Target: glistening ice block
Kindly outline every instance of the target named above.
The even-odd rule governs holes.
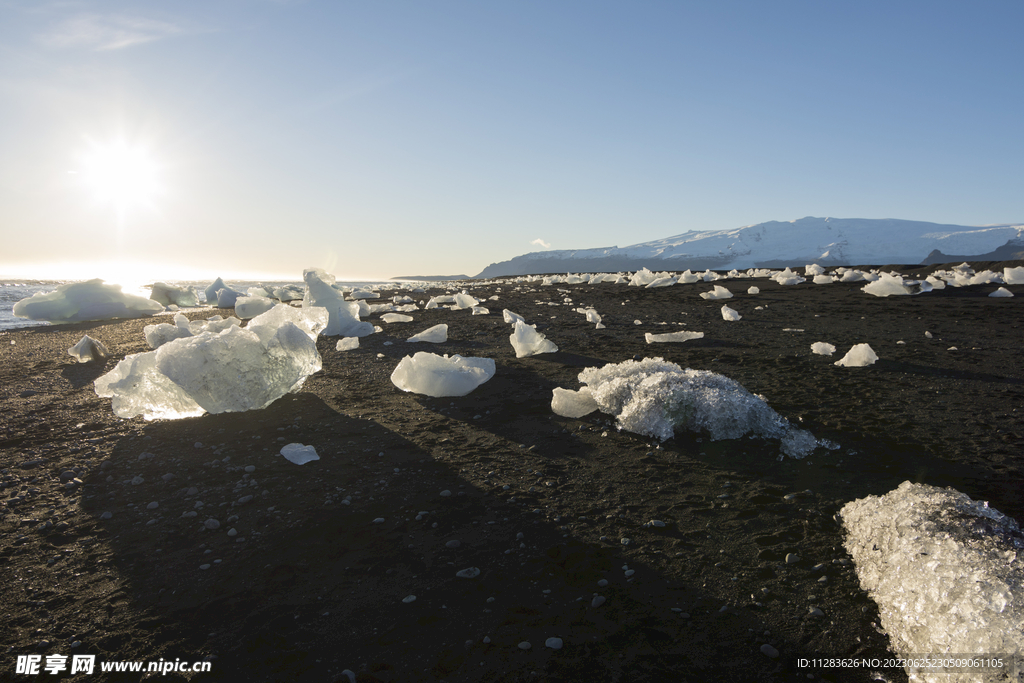
[[[1015,520],[960,492],[907,481],[883,496],[871,496],[848,503],[840,512],[846,535],[845,547],[854,560],[860,584],[880,608],[881,624],[890,637],[892,649],[902,656],[914,654],[1004,655],[1024,664],[1024,536]],[[983,673],[941,674],[907,672],[912,681],[958,682],[1022,680],[1020,671],[1011,678],[1008,667]]]

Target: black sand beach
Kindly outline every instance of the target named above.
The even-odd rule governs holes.
[[[1015,298],[988,298],[997,285],[950,288],[915,296],[879,298],[861,292],[864,283],[782,286],[764,279],[718,281],[737,295],[726,302],[701,300],[711,282],[647,290],[613,285],[465,284],[492,312],[484,317],[442,308],[414,313],[415,323],[387,325],[352,352],[335,351],[336,337],[318,340],[325,367],[295,393],[263,410],[165,422],[118,419],[91,383],[127,354],[146,351],[142,320],[44,327],[0,333],[0,472],[1,679],[55,680],[68,675],[15,676],[17,655],[96,655],[96,661],[211,661],[208,674],[171,673],[160,680],[231,681],[348,681],[347,669],[360,681],[868,681],[877,670],[889,681],[906,681],[902,670],[800,666],[800,659],[889,657],[875,605],[860,588],[835,513],[849,500],[888,492],[905,480],[953,487],[1024,522],[1024,353],[1021,345],[1024,286],[1007,286]],[[562,419],[549,408],[553,387],[578,388],[577,374],[585,367],[657,355],[680,365],[724,374],[765,399],[779,414],[840,448],[780,462],[779,443],[757,439],[718,441],[682,432],[664,443],[617,430],[607,415]],[[465,397],[438,399],[403,393],[388,378],[402,357],[419,351],[489,357],[498,363],[495,377]],[[516,359],[501,309],[519,312],[560,347],[558,353]],[[86,333],[106,343],[113,357],[105,364],[78,364],[65,352]],[[867,342],[881,359],[870,367],[846,368],[832,364],[854,344]],[[292,441],[315,446],[321,459],[298,467],[276,454]],[[645,344],[644,332],[703,331],[705,338],[678,344]],[[441,322],[450,325],[447,344],[407,344],[406,337]],[[573,309],[593,305],[608,327],[598,330]],[[146,674],[97,674],[81,680],[142,680]],[[832,358],[810,353],[817,340],[837,346]],[[907,276],[947,266],[894,266]],[[741,312],[742,321],[723,321],[722,302]],[[60,476],[70,470],[83,484],[69,487]],[[973,263],[977,271],[1021,263]],[[481,570],[475,579],[455,576],[470,566]],[[561,638],[561,650],[544,646],[548,638]]]

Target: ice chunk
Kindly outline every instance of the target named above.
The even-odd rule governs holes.
[[[847,503],[839,513],[846,534],[844,545],[854,562],[859,583],[878,606],[881,625],[890,638],[890,648],[901,656],[926,653],[936,656],[951,654],[998,655],[1009,660],[1024,661],[1024,567],[1021,562],[1024,538],[1017,521],[959,491],[906,481],[883,496],[870,496]],[[1005,668],[978,673],[945,674],[916,673],[907,668],[911,681],[998,681],[1021,680],[1016,676],[1007,678]]]
[[[705,337],[703,332],[680,331],[669,333],[659,334],[645,333],[645,339],[648,344],[655,343],[686,342],[690,340],[699,339]]]
[[[155,349],[162,345],[175,339],[193,336],[188,318],[179,312],[173,318],[173,324],[163,323],[145,326],[143,332],[147,343],[151,349]]]
[[[286,302],[303,299],[304,293],[304,288],[297,285],[285,285],[279,288],[275,288],[272,293],[273,297],[284,303]]]
[[[474,307],[481,302],[479,300],[465,293],[461,293],[454,296],[454,302],[456,310],[460,310]]]
[[[1024,266],[1018,267],[1005,267],[1003,271],[1003,280],[1005,284],[1014,285],[1024,284]]]
[[[142,415],[146,420],[161,419],[176,419],[201,415],[204,411],[183,389],[157,370],[155,351],[126,356],[114,369],[95,380],[94,387],[98,396],[112,399],[112,407],[115,414],[124,419]]]
[[[192,287],[177,287],[161,282],[157,282],[152,285],[150,298],[165,306],[175,305],[185,307],[194,307],[198,305],[198,295]]]
[[[226,289],[230,291],[234,291],[227,285],[223,281],[219,276],[213,283],[204,290],[205,299],[207,304],[217,304],[217,292],[222,289]],[[237,294],[242,295],[239,291]]]
[[[139,296],[122,293],[120,285],[107,285],[100,278],[87,281],[61,285],[51,292],[37,294],[17,302],[13,307],[13,314],[18,317],[55,323],[147,317],[163,311],[164,306],[153,300]]]
[[[700,275],[693,273],[688,269],[678,277],[678,282],[686,284],[690,284],[695,283],[701,281]]]
[[[645,267],[635,272],[629,281],[629,286],[643,287],[656,280],[658,276]]]
[[[243,320],[248,320],[268,311],[278,304],[273,300],[269,298],[260,296],[245,296],[236,298],[234,305],[236,315]]]
[[[516,352],[516,357],[520,358],[545,353],[557,352],[559,347],[534,328],[521,321],[516,321],[513,333],[510,336],[510,341]]]
[[[256,333],[263,340],[267,342],[275,330],[285,323],[291,323],[302,329],[314,342],[323,331],[329,323],[329,312],[321,307],[297,308],[284,304],[278,304],[268,311],[259,315],[250,321],[247,329]],[[228,321],[237,320],[229,317]]]
[[[348,337],[342,339],[337,342],[336,349],[338,351],[346,351],[355,349],[359,347],[359,337]]]
[[[321,269],[311,268],[304,271],[303,276],[306,287],[303,299],[303,308],[322,307],[327,309],[329,317],[328,325],[322,333],[326,336],[345,336],[362,337],[373,333],[373,324],[360,321],[359,303],[345,301],[342,293],[332,286],[336,278]]]
[[[223,288],[216,291],[216,306],[219,308],[233,308],[235,305],[238,299],[244,297],[243,293],[227,288]]]
[[[674,285],[677,281],[677,277],[659,277],[645,286],[645,288],[660,288]]]
[[[853,346],[842,359],[833,363],[838,366],[853,367],[862,367],[871,365],[878,360],[878,357],[868,343],[861,343]]]
[[[300,443],[290,443],[283,447],[280,452],[283,457],[294,464],[301,465],[320,459],[319,455],[317,454],[314,446],[304,445]]]
[[[97,395],[111,397],[114,410],[120,417],[175,418],[201,414],[205,410],[212,413],[241,411],[264,407],[285,394],[300,388],[307,376],[319,370],[321,361],[315,342],[316,335],[326,323],[326,311],[318,309],[289,313],[277,310],[291,308],[283,304],[252,320],[246,330],[232,324],[219,333],[208,332],[167,342],[154,351],[127,357],[110,372],[95,381]],[[286,318],[293,315],[302,317],[299,326]]]
[[[825,270],[823,267],[817,264],[812,264],[807,266],[806,264],[804,274],[807,276],[818,276],[824,274]]]
[[[780,285],[795,285],[804,282],[805,279],[794,273],[792,271],[788,266],[785,270],[774,275],[771,279],[775,280]]]
[[[821,285],[822,284],[830,284],[834,281],[832,276],[822,274],[818,274],[813,277],[813,283]]]
[[[366,289],[356,289],[351,292],[350,296],[354,300],[360,301],[368,299],[376,299],[381,297],[379,292]]]
[[[85,334],[78,343],[68,349],[68,354],[75,358],[80,363],[85,363],[93,361],[103,361],[108,357],[109,353],[107,349],[103,343]]]
[[[988,295],[990,297],[1000,298],[1004,298],[1013,297],[1013,293],[1008,290],[1004,287],[1000,287]]]
[[[521,316],[507,309],[503,309],[503,316],[504,322],[510,324],[514,324],[517,322],[525,322],[525,319]]]
[[[579,373],[579,380],[589,388],[601,411],[616,417],[619,428],[632,432],[665,440],[671,437],[676,429],[707,432],[713,440],[738,438],[746,434],[780,439],[783,453],[795,458],[806,457],[818,444],[812,435],[793,426],[769,407],[761,397],[753,395],[738,383],[724,376],[707,371],[684,369],[661,358],[648,358],[641,361],[631,360],[598,368],[588,368]]]
[[[761,293],[760,292],[759,288],[755,286],[752,286],[748,288],[747,293],[752,295],[757,294]]]
[[[841,274],[840,282],[845,283],[861,281],[865,279],[863,272],[855,269],[847,269]]]
[[[472,315],[489,315],[489,309],[485,307],[479,306],[472,306],[471,311]]]
[[[427,329],[407,339],[408,342],[419,342],[442,343],[447,341],[447,337],[448,328],[447,324],[438,324]]]
[[[412,316],[396,313],[386,313],[381,316],[381,320],[386,323],[403,323],[412,322],[413,318]]]
[[[589,387],[584,387],[577,391],[560,388],[554,388],[551,405],[552,411],[558,415],[571,418],[580,418],[600,408],[592,396]]]
[[[733,294],[727,289],[719,285],[715,285],[713,290],[709,292],[704,292],[700,294],[701,298],[708,300],[716,300],[732,298]]]
[[[726,305],[722,305],[721,314],[724,320],[729,321],[736,321],[740,320],[742,316],[735,310],[731,308]]]
[[[823,342],[816,342],[811,345],[812,352],[819,355],[831,356],[836,351],[836,347],[831,344]]]
[[[901,275],[895,273],[889,274],[883,273],[878,275],[878,279],[864,286],[863,291],[879,297],[886,297],[896,295],[911,295],[931,291],[932,285],[928,280],[922,281],[905,280]]]
[[[194,335],[204,332],[218,333],[230,327],[241,325],[241,320],[233,316],[226,318],[221,318],[218,314],[207,319],[188,322],[189,331]]]
[[[407,356],[402,359],[391,376],[392,383],[401,390],[435,397],[464,396],[493,377],[495,370],[494,359],[470,357],[440,355],[424,352],[419,352],[411,356]]]

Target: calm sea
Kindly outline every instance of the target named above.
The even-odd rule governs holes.
[[[54,291],[57,286],[72,281],[34,280],[0,280],[0,331],[35,326],[48,325],[49,323],[15,317],[12,311],[14,304],[37,293]],[[244,293],[248,288],[263,285],[278,287],[288,284],[302,285],[302,281],[246,281],[226,280],[228,286]],[[212,281],[170,281],[167,283],[177,286],[193,286],[199,293],[199,299],[203,298],[202,292],[210,285]],[[340,282],[339,284],[349,286],[368,286],[386,288],[397,288],[402,284],[393,282]],[[149,289],[136,289],[124,288],[124,292],[149,297]]]

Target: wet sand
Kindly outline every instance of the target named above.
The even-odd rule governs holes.
[[[954,487],[1024,522],[1024,354],[1021,347],[1024,286],[1008,286],[1015,298],[988,298],[997,285],[949,288],[916,296],[879,298],[860,292],[863,283],[783,286],[761,279],[719,281],[737,295],[725,302],[701,300],[710,282],[649,290],[613,285],[466,284],[491,315],[439,309],[416,312],[412,323],[384,325],[352,352],[335,351],[336,337],[318,340],[325,367],[300,390],[263,410],[166,422],[118,419],[91,384],[126,354],[147,351],[140,320],[44,327],[0,333],[0,471],[0,562],[2,678],[12,677],[18,654],[93,654],[101,661],[210,660],[210,674],[170,674],[162,680],[347,681],[346,668],[362,681],[535,681],[870,680],[871,670],[801,667],[800,659],[889,656],[874,604],[860,588],[834,514],[850,499],[886,493],[905,480]],[[608,415],[560,418],[549,409],[553,387],[577,389],[582,368],[655,356],[734,378],[791,421],[840,446],[800,460],[779,459],[779,443],[757,439],[716,441],[682,432],[664,443],[617,430]],[[466,397],[438,399],[403,393],[388,378],[400,359],[418,350],[494,358],[497,375]],[[516,359],[501,309],[519,312],[560,347],[558,353]],[[77,364],[65,351],[86,333],[106,343],[113,357],[104,364]],[[869,368],[842,368],[832,364],[854,344],[867,342],[881,359]],[[298,467],[276,454],[284,443],[314,445],[322,459]],[[705,338],[678,344],[645,344],[644,332],[703,331]],[[448,343],[408,344],[405,338],[441,321],[449,325]],[[573,309],[593,305],[607,327],[598,331]],[[832,359],[810,353],[816,340],[838,347]],[[140,680],[140,674],[96,674],[88,680]],[[742,313],[737,323],[722,320],[722,302]],[[60,477],[73,470],[83,484],[69,488]],[[899,670],[881,669],[889,681],[907,680]],[[942,267],[900,266],[906,275]],[[470,566],[481,570],[475,579],[455,575]],[[554,636],[564,641],[559,651],[544,645]],[[230,313],[207,308],[189,317]]]

